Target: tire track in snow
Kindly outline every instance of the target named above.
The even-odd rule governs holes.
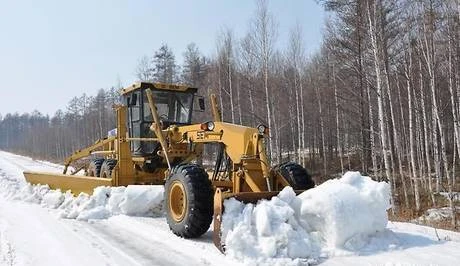
[[[128,231],[123,230],[123,228],[113,227],[107,224],[106,221],[97,221],[97,222],[86,224],[79,222],[73,222],[78,228],[78,233],[88,239],[95,248],[99,249],[101,253],[111,257],[115,257],[117,262],[123,262],[119,265],[163,265],[167,266],[172,265],[203,265],[207,263],[202,260],[197,261],[197,259],[186,255],[181,252],[178,246],[176,250],[162,242],[158,242],[152,239],[147,239],[141,235],[132,233]],[[151,234],[156,234],[153,230]]]
[[[14,248],[10,242],[8,240],[6,236],[6,222],[4,221],[0,221],[0,264],[3,263],[6,265],[11,266],[16,264],[15,261],[15,252]]]
[[[191,258],[187,261],[187,265],[213,265],[219,262],[219,265],[236,265],[235,261],[229,261],[225,260],[225,256],[217,250],[212,241],[212,235],[210,231],[200,238],[194,239],[185,239],[177,236],[172,233],[164,217],[151,218],[143,217],[131,217],[122,215],[112,217],[107,220],[106,223],[115,230],[122,230],[136,239],[142,238],[149,242],[149,247],[152,248],[157,249],[157,245],[161,245],[161,249],[174,250],[174,254],[184,258]]]

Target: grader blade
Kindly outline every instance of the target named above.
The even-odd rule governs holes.
[[[226,199],[233,198],[246,204],[251,203],[256,204],[259,200],[266,199],[268,200],[277,195],[281,191],[263,192],[251,192],[231,193],[223,192],[219,189],[216,189],[214,196],[214,214],[213,225],[214,223],[213,232],[213,241],[216,247],[223,253],[225,253],[225,244],[223,243],[222,236],[221,226],[222,222],[222,216],[225,210],[223,204]],[[295,191],[297,195],[304,191],[298,190],[300,191]]]
[[[86,193],[90,195],[93,193],[93,189],[99,186],[112,186],[112,178],[101,178],[82,176],[66,175],[62,174],[50,173],[23,172],[25,177],[26,181],[32,184],[47,184],[52,189],[59,189],[63,192],[69,190],[75,195],[77,195],[82,192]]]

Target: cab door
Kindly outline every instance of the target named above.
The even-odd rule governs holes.
[[[140,138],[141,136],[141,99],[139,91],[134,91],[128,98],[128,128],[129,136],[133,138]],[[137,140],[130,142],[131,151],[133,155],[139,155],[142,153],[141,148],[141,142]]]

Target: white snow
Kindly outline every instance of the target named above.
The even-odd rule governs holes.
[[[125,187],[96,187],[92,195],[82,193],[75,198],[69,191],[63,193],[59,190],[52,190],[46,185],[32,185],[25,182],[21,173],[7,164],[2,164],[0,170],[0,192],[6,199],[18,200],[30,203],[40,204],[45,207],[59,210],[59,217],[79,220],[102,219],[115,215],[124,214],[132,216],[152,216],[160,214],[164,190],[163,186],[132,185]],[[36,171],[48,171],[61,172],[62,168],[53,164],[40,161],[36,161],[32,169]],[[7,154],[8,158],[24,161],[24,157],[16,155]],[[14,160],[8,160],[9,164],[15,165]],[[26,170],[22,166],[19,170]],[[35,165],[40,165],[43,167],[36,167]]]
[[[347,172],[342,178],[330,180],[297,196],[289,186],[270,200],[262,200],[255,204],[244,204],[234,199],[229,199],[224,202],[225,211],[223,215],[223,241],[228,256],[247,265],[257,264],[274,265],[297,265],[303,263],[311,263],[320,262],[328,258],[385,252],[401,249],[405,246],[397,234],[387,228],[388,219],[387,211],[390,207],[390,188],[387,183],[374,181],[358,172]]]
[[[440,192],[439,194],[447,199],[451,198],[452,200],[456,201],[460,201],[460,192],[450,192],[452,193],[446,192]]]
[[[296,210],[299,208],[299,201],[291,187],[286,187],[278,196],[268,200],[262,200],[257,205],[249,204],[244,204],[232,198],[224,202],[224,213],[222,219],[222,238],[225,244],[226,254],[230,257],[247,264],[269,264],[282,265],[304,263],[315,260],[317,251],[315,241],[299,223]]]
[[[381,232],[385,229],[388,219],[386,210],[390,208],[390,188],[388,184],[384,182],[376,182],[365,176],[361,176],[359,172],[347,172],[342,178],[338,179],[329,180],[313,189],[306,191],[297,197],[301,200],[300,221],[309,231],[318,233],[325,247],[332,250],[336,248],[351,250],[356,250],[361,248],[369,237],[377,232]]]
[[[161,210],[163,190],[161,186],[98,187],[92,195],[82,194],[74,197],[68,192],[49,189],[46,185],[30,186],[24,181],[22,170],[62,172],[63,167],[0,151],[0,265],[239,265],[305,265],[311,263],[329,265],[370,265],[374,264],[397,265],[456,265],[460,258],[460,234],[413,224],[387,222],[386,210],[388,206],[388,184],[375,182],[356,173],[348,173],[340,179],[329,181],[296,197],[291,188],[285,188],[277,197],[254,204],[243,204],[233,199],[226,200],[223,220],[224,234],[227,256],[223,256],[212,244],[212,230],[199,239],[188,240],[180,238],[171,233]]]
[[[171,233],[164,217],[161,213],[161,205],[163,190],[162,186],[133,186],[113,188],[98,187],[93,195],[81,194],[76,197],[67,192],[49,190],[47,185],[30,186],[24,180],[22,171],[62,172],[62,167],[5,152],[0,151],[0,265],[31,265],[35,266],[64,265],[215,265],[238,265],[238,263],[225,258],[213,245],[211,231],[195,241],[180,238]]]
[[[89,196],[83,192],[75,198],[68,194],[67,199],[58,208],[62,210],[60,213],[60,217],[80,220],[101,219],[107,218],[113,215],[124,214],[134,216],[152,216],[156,213],[160,213],[163,194],[163,186],[148,186],[134,185],[126,187],[97,187],[94,191],[93,195]]]
[[[12,180],[3,180],[3,193],[7,194],[6,198],[32,203],[40,204],[45,207],[60,210],[59,215],[61,218],[65,218],[81,220],[100,219],[108,218],[113,215],[124,214],[132,216],[151,216],[160,214],[162,209],[162,203],[164,190],[163,186],[133,185],[125,187],[97,187],[91,196],[83,192],[75,198],[69,191],[63,193],[59,190],[52,190],[46,185],[36,185],[24,184],[20,190]]]
[[[50,190],[47,185],[34,185],[26,184],[18,193],[14,193],[15,186],[7,186],[13,191],[6,191],[10,198],[27,202],[40,204],[45,207],[59,210],[59,216],[62,218],[74,219],[87,221],[91,219],[104,219],[113,215],[124,214],[134,216],[151,216],[161,213],[161,207],[163,199],[163,186],[148,186],[134,185],[126,187],[97,187],[91,196],[83,192],[75,198],[69,191],[63,193],[59,190]]]
[[[424,214],[413,221],[416,222],[422,223],[433,222],[449,221],[452,217],[452,209],[449,207],[443,207],[439,208],[433,208],[426,210]],[[460,212],[460,207],[455,207],[457,213]]]
[[[164,190],[164,186],[142,186],[139,185],[135,186],[128,186],[118,207],[114,204],[115,200],[111,205],[115,206],[114,209],[120,209],[120,213],[133,216],[140,215],[144,216],[151,213],[160,213],[163,199]]]

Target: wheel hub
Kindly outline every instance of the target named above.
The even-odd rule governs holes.
[[[171,215],[171,216],[175,222],[179,222],[182,221],[185,216],[187,203],[185,189],[182,183],[177,181],[174,181],[171,186],[170,188],[169,199],[169,208]]]

